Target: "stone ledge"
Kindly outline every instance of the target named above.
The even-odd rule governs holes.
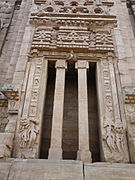
[[[8,158],[10,159],[0,160],[0,180],[19,180],[51,180],[134,180],[135,178],[135,164],[110,163],[101,162],[95,163],[84,163],[80,161],[69,160],[53,161],[42,159],[20,159]]]

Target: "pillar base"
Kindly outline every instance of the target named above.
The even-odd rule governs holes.
[[[92,162],[91,153],[89,150],[78,150],[77,155],[77,160],[85,162]]]
[[[63,159],[62,156],[62,149],[60,148],[50,148],[49,151],[48,159],[52,160],[50,159],[55,160],[62,160]]]

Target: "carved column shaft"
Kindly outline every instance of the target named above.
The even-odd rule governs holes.
[[[91,162],[91,154],[89,150],[89,141],[88,118],[88,102],[87,85],[87,70],[89,66],[88,67],[88,62],[84,61],[79,61],[76,63],[76,67],[78,70],[78,112],[79,130],[79,148],[77,158],[79,160]]]
[[[56,63],[56,74],[55,91],[54,99],[53,114],[52,126],[51,139],[51,146],[49,152],[49,159],[62,159],[62,135],[63,117],[64,99],[65,81],[65,70],[67,67],[67,65],[65,61],[63,60],[58,60]]]

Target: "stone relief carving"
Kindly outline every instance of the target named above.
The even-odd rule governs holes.
[[[125,110],[127,123],[128,131],[129,147],[131,160],[134,164],[135,160],[134,154],[135,152],[135,86],[125,86],[127,87],[123,87],[124,98],[125,104]]]
[[[106,129],[106,132],[103,138],[107,145],[111,153],[116,152],[120,152],[118,153],[124,152],[125,148],[124,150],[124,136],[125,130],[122,123],[111,123],[109,122],[104,124],[104,128]]]
[[[20,143],[19,143],[21,148],[26,148],[30,149],[33,148],[36,142],[37,136],[39,132],[39,130],[37,128],[38,123],[34,120],[30,119],[32,120],[29,120],[25,118],[26,119],[21,119],[20,122]]]
[[[31,23],[35,25],[40,25],[56,27],[63,26],[79,26],[80,29],[81,25],[83,27],[89,27],[87,28],[102,26],[106,25],[111,24],[114,26],[116,23],[116,16],[110,15],[110,11],[111,6],[113,6],[113,2],[107,1],[102,1],[98,2],[94,1],[67,1],[59,1],[61,0],[52,1],[48,0],[44,2],[40,0],[41,1],[35,1],[36,4],[33,9],[31,13],[30,22]],[[51,13],[51,18],[47,15]],[[69,17],[67,19],[67,13]],[[61,17],[60,13],[61,14],[63,15]],[[76,16],[80,15],[79,16],[79,17]],[[110,16],[110,20],[109,17],[109,15]]]
[[[135,87],[133,86],[128,86],[130,87],[125,87],[123,88],[125,101],[126,115],[127,115],[129,120],[131,124],[134,124],[135,122]]]
[[[109,67],[109,63],[106,59],[102,60],[103,76],[104,90],[104,94],[105,112],[105,118],[103,122],[103,142],[104,146],[105,158],[107,161],[118,162],[128,161],[128,158],[126,154],[127,152],[126,146],[127,148],[125,136],[126,132],[126,129],[123,123],[119,118],[115,117],[114,112],[113,98],[111,86],[110,72]]]
[[[37,110],[39,101],[39,96],[41,81],[41,74],[42,70],[43,58],[37,58],[35,64],[35,68],[34,72],[33,81],[31,89],[30,102],[24,102],[29,104],[27,115],[23,115],[23,112],[19,124],[19,137],[18,141],[19,145],[19,157],[26,158],[34,158],[36,157],[37,149],[37,144],[39,132],[39,126]]]
[[[10,17],[13,9],[13,4],[7,1],[3,1],[5,2],[0,2],[0,29],[7,27],[8,27],[10,21]]]
[[[104,1],[100,1],[100,3],[95,1],[90,1],[86,0],[80,1],[69,0],[64,1],[60,0],[51,1],[49,0],[43,1],[36,0],[35,3],[39,5],[42,4],[42,5],[37,7],[37,13],[36,11],[31,15],[43,16],[47,14],[45,13],[59,13],[82,14],[109,14],[110,7],[113,5],[113,2]]]
[[[91,51],[99,50],[100,51],[114,51],[114,48],[112,36],[110,32],[105,30],[100,30],[90,31],[81,29],[77,30],[73,28],[71,29],[65,28],[57,30],[53,29],[49,30],[45,29],[47,28],[39,27],[35,32],[33,39],[32,45],[32,49],[35,49],[44,50],[49,48],[54,49],[66,48],[77,49],[85,49]]]

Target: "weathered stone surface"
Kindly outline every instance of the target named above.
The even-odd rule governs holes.
[[[119,164],[111,163],[113,164],[107,163],[96,163],[92,164],[86,163],[85,162],[84,167],[85,180],[134,180],[135,178],[135,165],[125,164]]]
[[[83,180],[83,166],[82,162],[74,161],[57,161],[39,160],[21,160],[15,159],[17,160],[14,160],[10,173],[8,180],[19,180],[17,179],[24,180],[39,180],[37,179],[44,180]]]
[[[0,179],[31,180],[35,179],[58,180],[99,180],[104,180],[135,179],[134,165],[125,164],[130,162],[135,163],[135,39],[134,35],[135,31],[135,2],[131,0],[59,0],[55,1],[51,0],[1,0],[0,5],[0,158],[4,161],[7,157],[24,158],[22,159],[13,159],[6,162],[0,163]],[[88,77],[87,71],[91,72],[93,84],[90,84],[91,77]],[[49,160],[37,160],[37,158],[41,158],[41,154]],[[51,93],[46,93],[46,89],[51,86]],[[76,75],[75,81],[70,82],[69,79]],[[106,163],[89,164],[97,161],[101,161]],[[52,74],[53,82],[49,79]],[[73,83],[78,80],[75,85],[73,89]],[[69,78],[67,84],[67,71]],[[120,164],[109,164],[108,162],[116,163]],[[44,122],[49,124],[44,127]],[[53,69],[50,74],[49,68]],[[122,89],[126,90],[122,94]],[[56,84],[52,86],[55,80]],[[72,158],[77,161],[71,161]],[[94,110],[97,105],[98,109]],[[96,93],[88,93],[92,91]],[[73,123],[74,116],[76,118]],[[49,94],[50,97],[45,97]],[[8,170],[3,170],[3,167]],[[10,168],[10,161],[12,164]]]
[[[11,163],[9,162],[0,162],[0,179],[3,180],[8,180],[11,166]]]

